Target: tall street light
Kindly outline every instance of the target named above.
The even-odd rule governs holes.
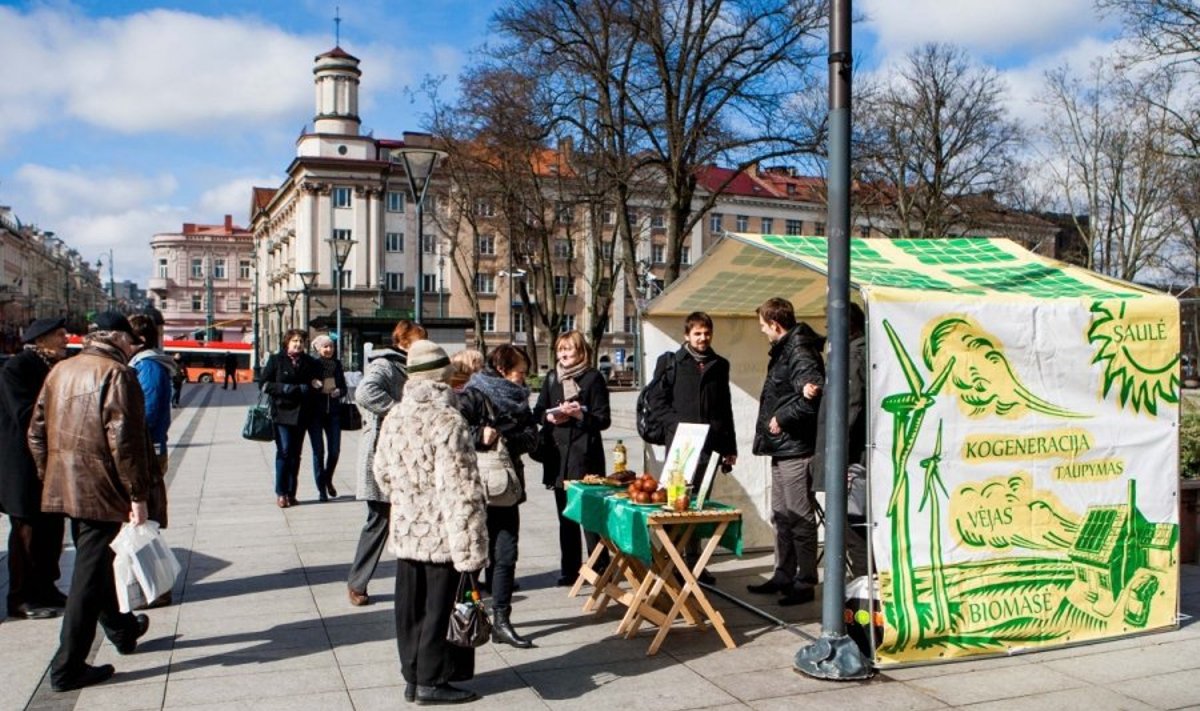
[[[295,304],[302,292],[302,290],[296,289],[289,289],[285,291],[289,306],[289,326],[295,329]]]
[[[287,304],[281,300],[273,304],[278,316],[279,324],[279,350],[283,350],[284,346],[284,337],[285,333],[283,315],[284,311],[287,307]]]
[[[342,316],[342,278],[344,265],[356,240],[333,237],[326,240],[331,246],[336,267],[335,291],[336,297],[336,351],[337,359],[341,362],[343,351]]]
[[[302,310],[302,317],[306,332],[309,330],[311,321],[309,298],[309,292],[315,283],[319,273],[315,271],[302,271],[297,273],[301,280],[303,297]]]
[[[411,195],[417,207],[417,262],[414,309],[417,322],[423,321],[423,312],[424,272],[423,268],[424,250],[423,215],[424,198],[437,160],[448,155],[444,151],[423,147],[407,147],[392,150],[389,154],[392,160],[403,162]]]

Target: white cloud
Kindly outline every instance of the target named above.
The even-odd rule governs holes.
[[[247,226],[252,197],[252,188],[256,186],[275,188],[283,182],[281,177],[259,177],[255,178],[239,177],[211,188],[202,193],[195,206],[197,214],[193,221],[219,223],[225,214],[232,215],[235,224]]]
[[[166,200],[176,191],[178,184],[174,176],[165,173],[157,176],[104,175],[93,169],[74,168],[62,170],[34,164],[20,166],[14,176],[19,189],[26,193],[35,210],[49,217],[59,217],[69,213],[118,212],[131,209],[149,202]]]
[[[121,133],[242,130],[248,125],[304,116],[312,101],[311,76],[297,69],[312,63],[314,40],[289,34],[252,18],[208,17],[172,10],[155,10],[114,18],[90,18],[64,8],[39,8],[26,13],[0,6],[0,64],[31,69],[7,72],[5,90],[0,96],[0,136],[7,137],[53,120],[59,114]]]

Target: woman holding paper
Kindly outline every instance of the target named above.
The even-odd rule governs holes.
[[[586,341],[580,332],[573,330],[560,334],[555,344],[556,366],[544,380],[534,411],[536,420],[542,424],[542,445],[539,452],[543,465],[543,484],[554,491],[559,523],[560,559],[561,565],[558,586],[570,586],[574,581],[584,560],[580,543],[580,525],[562,516],[566,503],[565,481],[581,479],[587,473],[604,475],[607,471],[601,433],[611,425],[608,387],[599,371],[591,367]],[[599,541],[596,535],[588,533],[585,538],[589,551]]]
[[[319,367],[322,386],[314,395],[313,415],[308,426],[308,435],[311,446],[313,474],[320,501],[327,501],[330,497],[337,498],[338,494],[332,480],[340,456],[341,438],[340,405],[347,388],[343,366],[335,355],[335,344],[328,335],[322,334],[313,338],[312,347],[318,356],[316,362]]]

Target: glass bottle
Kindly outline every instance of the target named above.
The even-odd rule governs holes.
[[[627,452],[622,440],[617,440],[616,444],[613,449],[613,471],[619,473],[627,470]]]

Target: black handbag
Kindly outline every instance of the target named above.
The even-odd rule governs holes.
[[[269,397],[264,393],[260,393],[258,401],[248,409],[242,433],[243,438],[254,441],[269,442],[274,440],[274,428],[270,410]]]
[[[363,425],[362,415],[357,406],[351,402],[342,402],[338,404],[340,427],[342,431],[358,431],[362,429]]]
[[[457,646],[474,648],[482,646],[490,640],[492,626],[481,600],[478,588],[473,574],[462,573],[457,587],[446,638],[448,642]],[[468,592],[468,580],[470,588]]]

